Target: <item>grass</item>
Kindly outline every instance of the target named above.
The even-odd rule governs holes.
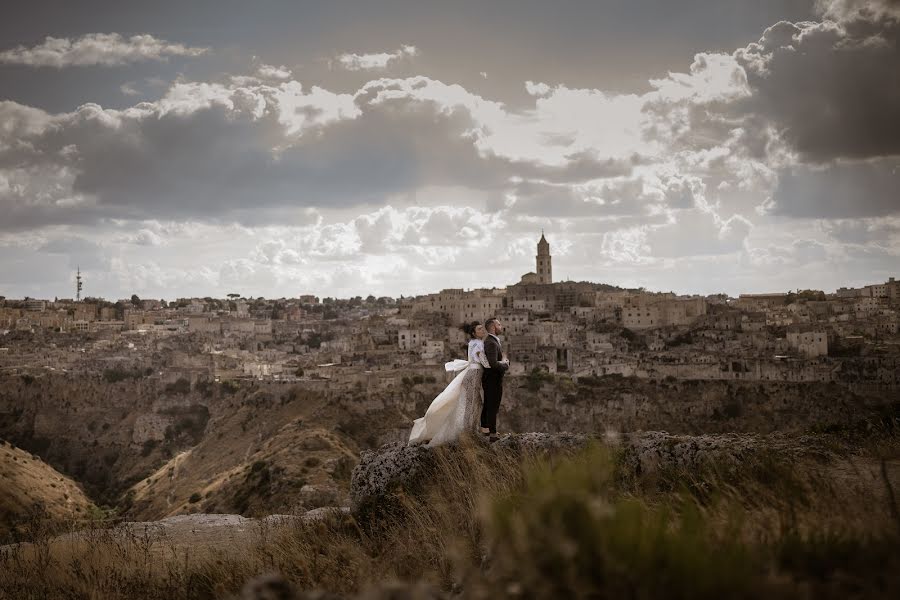
[[[220,598],[239,593],[246,580],[264,573],[278,572],[300,589],[320,589],[347,596],[387,581],[414,582],[473,598],[617,598],[896,597],[900,590],[900,526],[887,481],[878,479],[879,469],[859,471],[850,486],[847,472],[836,479],[830,465],[794,464],[776,455],[765,455],[736,469],[714,466],[690,472],[629,473],[615,451],[599,445],[572,456],[518,456],[467,446],[438,450],[431,479],[425,489],[399,491],[380,517],[357,521],[348,515],[336,515],[319,522],[262,526],[226,542],[178,539],[136,530],[113,531],[94,525],[78,536],[55,538],[37,528],[31,532],[33,544],[0,551],[0,598]],[[896,444],[888,443],[881,448],[896,459]]]

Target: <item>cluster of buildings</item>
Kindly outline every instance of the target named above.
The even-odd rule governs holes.
[[[885,386],[900,386],[900,282],[893,280],[856,289],[841,288],[832,294],[814,291],[762,294],[687,296],[624,289],[590,282],[553,282],[551,248],[543,235],[537,245],[534,272],[523,275],[518,283],[501,288],[467,290],[451,289],[411,298],[321,299],[311,295],[275,300],[242,298],[232,294],[228,299],[194,298],[168,302],[133,298],[112,303],[98,300],[23,300],[0,303],[0,369],[17,370],[51,365],[57,369],[108,369],[110,364],[148,365],[163,377],[199,379],[257,378],[287,381],[337,380],[369,382],[418,369],[440,375],[443,362],[464,355],[465,340],[459,324],[494,316],[504,322],[504,346],[512,361],[513,374],[529,374],[536,369],[578,377],[614,375],[654,378],[816,381]],[[79,343],[62,343],[62,334],[68,334]],[[40,331],[57,337],[38,338]]]

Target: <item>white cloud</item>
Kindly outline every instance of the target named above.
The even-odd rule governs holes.
[[[135,88],[133,82],[126,82],[120,86],[120,90],[124,95],[129,96],[133,96],[140,95],[140,91]]]
[[[390,53],[372,53],[364,54],[346,53],[338,56],[336,60],[338,65],[345,69],[353,71],[383,69],[387,68],[390,63],[398,61],[404,58],[417,56],[418,50],[415,46],[409,45],[404,45],[395,51]]]
[[[284,66],[276,66],[265,64],[261,64],[257,70],[257,74],[261,77],[269,79],[282,80],[286,80],[291,78],[292,74],[291,70]]]
[[[325,125],[336,121],[357,118],[361,112],[354,102],[353,96],[349,94],[338,94],[314,85],[308,92],[304,92],[302,84],[296,81],[289,81],[279,85],[277,89],[269,90],[278,107],[279,120],[285,127],[287,135],[294,135],[309,127]]]
[[[696,102],[733,101],[750,96],[752,92],[747,81],[747,75],[742,65],[731,55],[711,53],[697,53],[688,73],[669,73],[666,78],[650,80],[650,84],[655,88],[656,92],[650,96],[651,101],[660,100],[668,102],[678,102],[689,100]]]
[[[159,39],[149,34],[135,35],[125,38],[117,33],[92,33],[76,39],[47,37],[43,43],[30,47],[20,46],[0,53],[0,63],[18,64],[36,67],[50,67],[61,68],[73,66],[115,66],[151,60],[161,61],[171,56],[198,56],[207,52],[208,48],[192,47]]]

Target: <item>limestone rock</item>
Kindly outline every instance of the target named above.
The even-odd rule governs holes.
[[[761,458],[765,453],[776,453],[783,458],[815,455],[820,458],[827,458],[831,456],[815,438],[806,436],[764,435],[731,433],[693,436],[685,435],[672,435],[665,432],[641,432],[626,435],[622,441],[623,459],[625,465],[636,474],[651,472],[661,468],[694,469],[713,463],[720,467],[735,469],[747,464],[749,460]]]
[[[409,486],[428,473],[434,463],[434,449],[423,445],[407,446],[400,442],[392,444],[384,445],[376,451],[365,451],[361,454],[359,464],[354,468],[351,479],[350,502],[351,512],[357,515],[381,500],[390,490],[399,485]]]
[[[322,507],[307,511],[300,518],[305,522],[313,522],[320,521],[332,516],[344,516],[350,513],[349,507],[338,507],[331,506],[327,507]]]
[[[774,453],[783,458],[814,457],[827,460],[831,455],[814,437],[805,436],[738,434],[734,433],[693,436],[687,435],[674,435],[664,432],[639,432],[601,439],[590,435],[563,433],[526,433],[509,435],[489,446],[491,451],[524,454],[577,451],[592,443],[604,444],[618,451],[624,468],[638,475],[666,468],[695,469],[711,463],[728,468],[742,468],[750,459],[762,457],[766,453]],[[397,488],[413,489],[426,482],[433,467],[436,449],[423,445],[412,446],[396,443],[383,446],[376,451],[363,452],[352,476],[350,495],[350,510],[357,517],[373,509],[377,510]]]
[[[302,486],[299,492],[300,501],[306,509],[316,509],[318,508],[337,505],[340,494],[339,490],[333,486],[315,485],[307,484]]]

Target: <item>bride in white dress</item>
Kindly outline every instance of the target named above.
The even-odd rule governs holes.
[[[446,363],[445,367],[448,372],[459,372],[450,383],[432,402],[423,417],[415,420],[409,439],[409,445],[427,442],[430,447],[457,441],[465,433],[476,435],[483,402],[482,389],[482,377],[483,369],[490,368],[484,350],[483,340],[487,333],[483,325],[477,321],[461,327],[470,338],[468,345],[468,360],[457,360]]]

